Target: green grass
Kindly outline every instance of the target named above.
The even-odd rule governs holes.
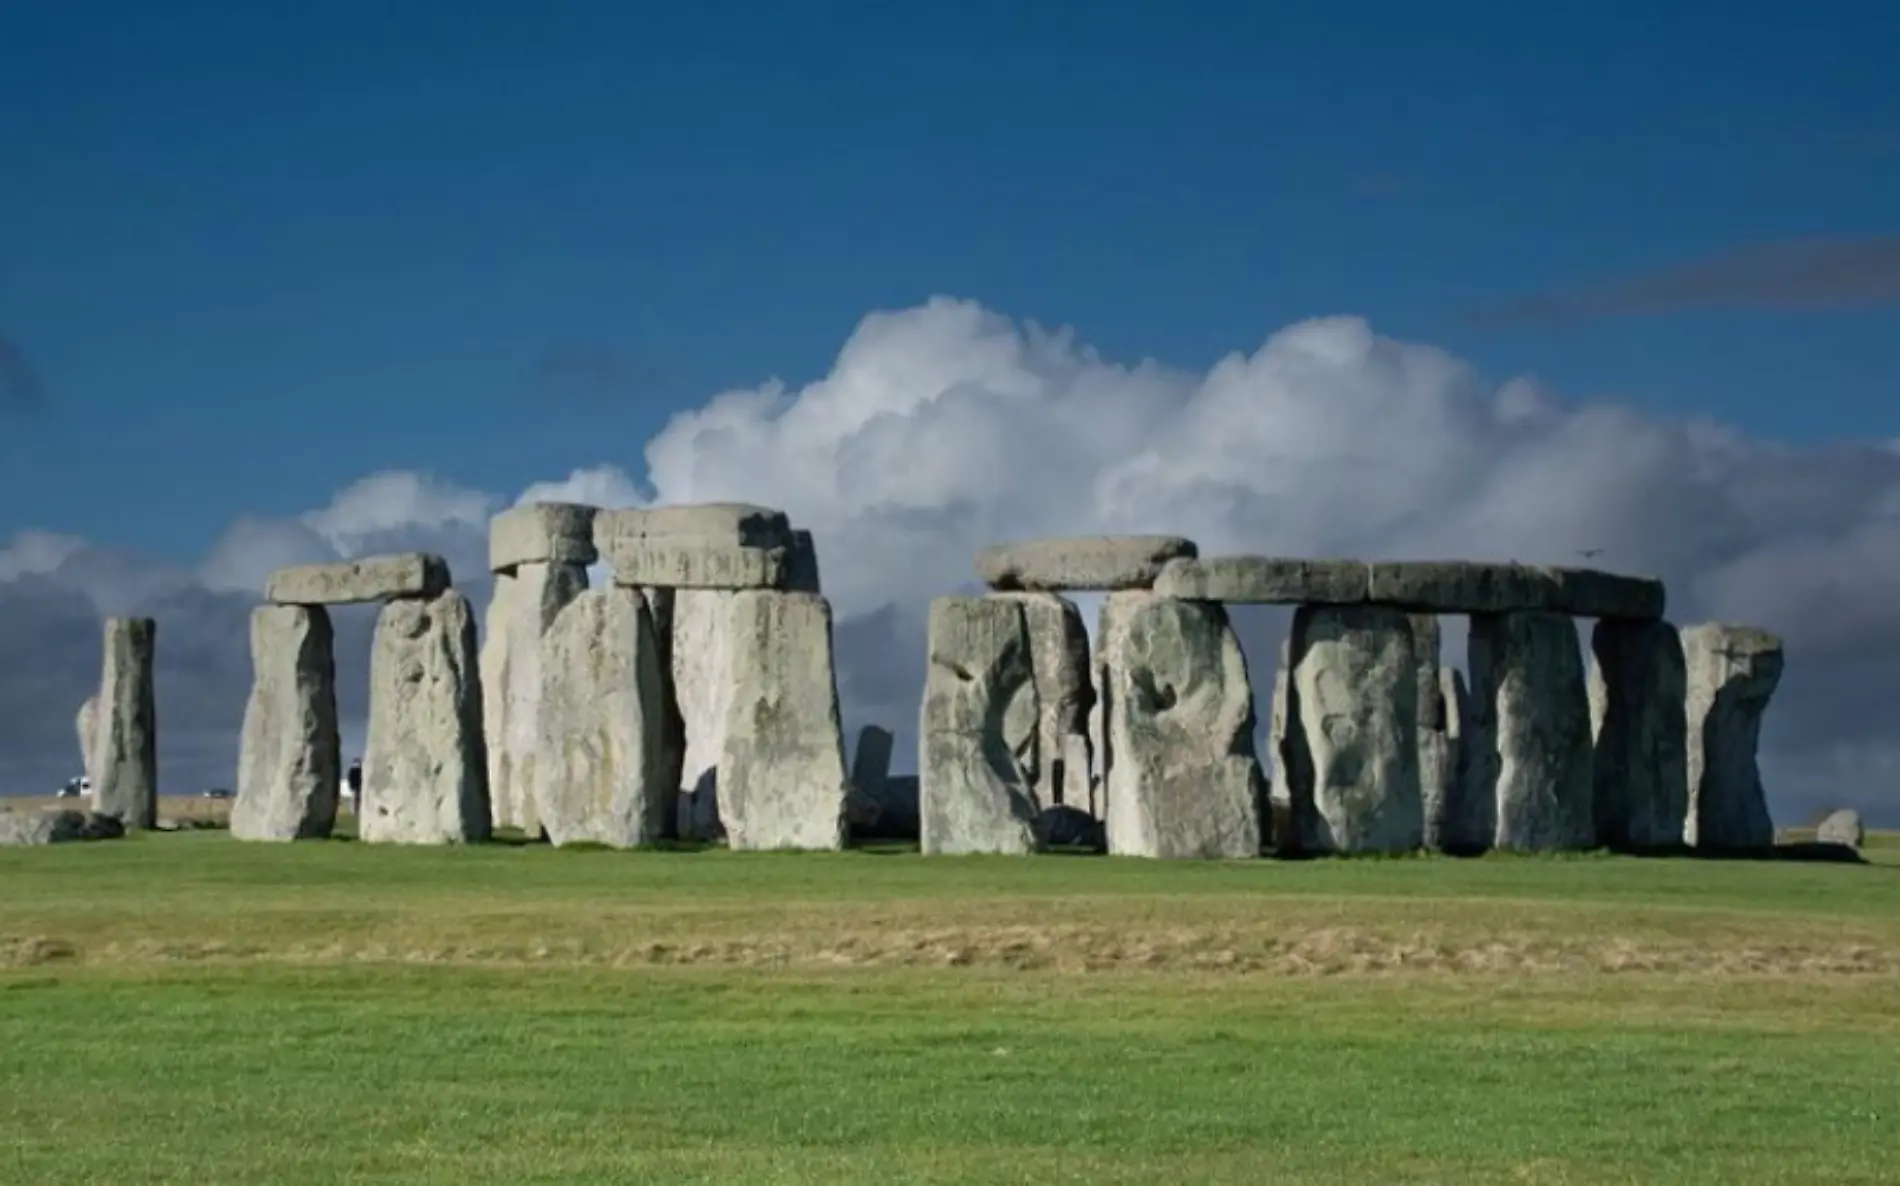
[[[1900,1178],[1900,860],[1880,849],[1873,865],[1508,858],[1190,864],[1085,858],[927,860],[906,854],[782,855],[562,852],[534,846],[418,851],[346,842],[247,847],[218,832],[0,853],[0,1182],[15,1183],[1148,1183],[1888,1183]]]

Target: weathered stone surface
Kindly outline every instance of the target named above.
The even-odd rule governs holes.
[[[810,531],[795,528],[791,533],[785,578],[785,587],[790,591],[816,594],[822,592],[819,563],[814,539]]]
[[[1416,687],[1418,766],[1422,819],[1421,843],[1429,849],[1442,847],[1442,826],[1449,785],[1453,775],[1454,745],[1449,732],[1451,707],[1447,704],[1441,678],[1441,629],[1436,615],[1409,614],[1412,629]]]
[[[1523,851],[1591,848],[1596,842],[1591,724],[1583,661],[1573,620],[1557,613],[1530,612],[1472,616],[1469,639],[1471,726],[1466,733],[1474,790],[1491,810],[1495,847]]]
[[[97,737],[98,699],[96,694],[88,697],[79,709],[75,723],[81,760],[81,771],[89,786],[97,782],[97,764],[94,752]]]
[[[557,502],[540,502],[517,505],[491,518],[489,532],[490,569],[497,574],[512,572],[517,566],[528,563],[587,566],[598,562],[598,552],[593,539],[593,521],[598,509],[588,505]]]
[[[929,666],[920,718],[919,755],[921,847],[928,854],[1031,853],[1043,846],[1033,775],[1041,714],[1036,688],[1032,644],[1022,601],[1009,598],[943,597],[932,602],[929,621]]]
[[[595,516],[594,531],[596,540],[604,549],[608,540],[623,539],[672,538],[700,539],[733,547],[784,548],[793,545],[793,532],[785,512],[753,504],[735,503],[708,503],[657,507],[602,510]]]
[[[729,642],[732,592],[682,589],[674,592],[670,652],[671,690],[683,737],[676,809],[676,832],[682,840],[713,841],[723,836],[718,810],[718,785],[731,689],[732,656]]]
[[[1295,844],[1302,853],[1401,852],[1418,848],[1423,838],[1423,808],[1419,768],[1419,659],[1411,619],[1401,611],[1375,606],[1308,606],[1295,612],[1290,643],[1291,672],[1283,748],[1287,769]]]
[[[252,611],[250,629],[253,682],[243,718],[236,789],[229,825],[232,836],[239,840],[278,841],[327,837],[333,830],[338,804],[341,767],[336,701],[332,625],[322,606],[262,605]]]
[[[663,672],[659,643],[646,599],[638,590],[617,586],[578,593],[557,615],[541,640],[538,742],[533,786],[541,824],[554,845],[591,842],[624,849],[662,840],[674,788],[663,782]]]
[[[1069,590],[1109,590],[1148,589],[1169,560],[1195,557],[1198,553],[1193,541],[1173,536],[1136,535],[1126,536],[1074,537],[1015,542],[986,549],[975,558],[978,577],[997,590],[1036,590],[1054,592]]]
[[[1507,564],[1429,561],[1425,562],[1380,562],[1370,565],[1369,601],[1424,613],[1491,614],[1538,611],[1588,617],[1651,619],[1662,616],[1665,598],[1661,581],[1589,570]]]
[[[1682,846],[1688,807],[1686,709],[1686,673],[1681,642],[1676,628],[1667,622],[1599,621],[1592,634],[1589,695],[1594,743],[1594,808],[1598,843],[1617,849],[1646,850]]]
[[[1765,630],[1710,622],[1681,630],[1687,687],[1687,774],[1689,805],[1683,839],[1693,847],[1714,851],[1764,850],[1773,844],[1773,827],[1756,763],[1761,719],[1781,677],[1785,658],[1781,640]]]
[[[1089,738],[1083,733],[1070,733],[1060,738],[1060,764],[1059,784],[1062,789],[1061,804],[1092,815],[1095,805],[1095,791],[1092,774],[1092,761]]]
[[[1857,851],[1865,844],[1865,830],[1860,813],[1850,809],[1841,809],[1831,813],[1818,825],[1815,838],[1817,843],[1846,846]]]
[[[1284,816],[1290,821],[1291,790],[1285,753],[1285,740],[1291,677],[1290,638],[1283,637],[1279,642],[1272,688],[1268,734],[1268,747],[1272,765],[1269,775],[1269,800],[1276,806],[1275,819]],[[1290,829],[1280,829],[1277,824],[1271,833],[1273,843],[1290,851],[1298,847]]]
[[[265,599],[274,603],[322,605],[370,602],[404,598],[433,599],[451,586],[451,575],[445,559],[428,553],[405,553],[333,563],[287,567],[273,572],[266,582]]]
[[[103,664],[94,725],[92,760],[97,768],[92,777],[92,804],[95,812],[121,821],[127,828],[152,829],[156,822],[157,790],[157,725],[154,690],[155,620],[148,618],[107,618],[103,627]]]
[[[19,846],[36,846],[77,841],[118,838],[124,835],[124,824],[115,817],[77,810],[53,810],[20,812],[0,811],[0,847]]]
[[[614,571],[615,582],[622,585],[711,590],[780,589],[788,587],[794,571],[790,547],[753,548],[684,537],[616,537],[602,542],[602,548]]]
[[[359,837],[368,842],[435,844],[478,842],[489,838],[491,823],[482,722],[483,710],[473,610],[461,593],[449,590],[430,600],[391,600],[379,613],[372,642],[368,731],[363,769],[365,802],[359,809]]]
[[[541,751],[540,703],[545,634],[562,610],[588,588],[587,570],[579,565],[522,562],[509,573],[497,574],[482,636],[480,659],[485,747],[491,816],[494,827],[518,828],[533,838],[541,829],[535,777],[536,758]]]
[[[1422,761],[1438,762],[1437,799],[1432,798],[1433,786],[1428,782],[1422,787],[1425,818],[1425,845],[1448,853],[1471,854],[1489,849],[1494,835],[1493,810],[1489,800],[1479,796],[1467,769],[1468,748],[1465,740],[1471,708],[1464,672],[1452,667],[1439,668],[1439,704],[1443,712],[1443,727],[1437,734],[1432,747],[1423,752]]]
[[[1098,819],[1105,819],[1109,772],[1113,763],[1113,740],[1108,724],[1115,685],[1111,673],[1114,658],[1119,652],[1120,640],[1133,616],[1156,598],[1149,590],[1142,589],[1109,592],[1100,602],[1092,663],[1092,680],[1096,698],[1087,718],[1095,777],[1090,812]]]
[[[1153,590],[1159,596],[1240,604],[1364,604],[1368,595],[1369,565],[1361,560],[1309,559],[1248,555],[1169,560],[1155,580]]]
[[[1078,607],[1056,594],[1039,592],[1014,592],[992,594],[1021,604],[1030,642],[1032,670],[1039,704],[1038,743],[1033,755],[1034,765],[1028,770],[1039,807],[1045,810],[1065,803],[1064,737],[1085,732],[1094,697],[1090,676],[1089,636]],[[1066,804],[1087,809],[1088,802]]]
[[[632,586],[729,590],[817,584],[816,553],[809,545],[802,551],[783,511],[748,504],[720,503],[651,508],[604,510],[595,517],[594,530],[597,544],[614,569],[616,583]]]
[[[1161,858],[1250,858],[1260,855],[1265,788],[1253,747],[1254,712],[1245,659],[1220,605],[1155,597],[1130,612],[1117,630],[1107,662],[1110,691],[1107,724],[1110,751],[1104,823],[1110,853]]]
[[[730,695],[718,781],[719,812],[731,849],[839,849],[845,845],[848,783],[833,662],[831,608],[821,595],[776,591],[750,591],[733,594],[729,608]]]

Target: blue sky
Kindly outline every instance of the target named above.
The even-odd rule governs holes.
[[[1755,243],[1813,236],[1865,238],[1900,230],[1900,5],[1809,3],[1766,15],[1715,5],[1105,5],[643,4],[319,3],[303,6],[58,2],[0,7],[0,331],[28,357],[46,392],[38,411],[0,406],[0,537],[35,526],[186,559],[200,555],[238,513],[293,514],[366,472],[398,466],[501,492],[597,461],[640,471],[640,449],[671,414],[729,386],[818,377],[863,314],[949,292],[1043,324],[1071,324],[1108,356],[1201,368],[1307,315],[1359,313],[1383,333],[1442,345],[1499,377],[1532,371],[1573,396],[1611,394],[1664,414],[1708,414],[1787,440],[1900,436],[1894,308],[1673,312],[1564,325],[1474,329],[1466,313],[1515,298],[1643,275]],[[550,378],[549,358],[613,359],[607,385]]]

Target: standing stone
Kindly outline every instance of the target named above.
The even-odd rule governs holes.
[[[81,772],[88,786],[96,785],[97,775],[97,763],[94,751],[97,735],[98,709],[98,697],[96,693],[84,701],[77,714],[76,725],[81,761]]]
[[[544,826],[538,812],[535,767],[541,737],[540,704],[545,634],[562,610],[589,587],[586,569],[578,564],[522,562],[508,574],[496,575],[481,651],[482,700],[491,810],[494,826],[519,828],[532,839]]]
[[[1494,846],[1504,849],[1532,851],[1590,848],[1596,841],[1590,713],[1580,646],[1573,620],[1563,614],[1532,611],[1471,616],[1469,650],[1473,727],[1466,733],[1471,749],[1473,786],[1492,813]]]
[[[1086,731],[1094,696],[1090,678],[1089,636],[1079,610],[1073,603],[1054,593],[1018,592],[992,595],[1020,603],[1029,635],[1033,670],[1040,710],[1035,767],[1030,771],[1039,807],[1045,811],[1064,804],[1064,737]],[[1087,809],[1086,796],[1083,801],[1066,805]]]
[[[332,624],[322,606],[262,605],[253,610],[249,629],[254,679],[243,719],[235,799],[230,816],[230,833],[239,840],[278,841],[327,837],[332,833],[338,806],[341,766],[335,687]]]
[[[919,723],[920,843],[925,854],[1030,853],[1042,847],[1031,759],[1037,746],[1041,713],[1036,688],[1032,642],[1021,600],[996,597],[943,597],[932,601],[929,620],[929,666]]]
[[[1686,697],[1686,671],[1681,639],[1675,627],[1667,622],[1603,619],[1593,628],[1589,694],[1594,742],[1594,807],[1598,843],[1615,849],[1648,850],[1681,846],[1688,809]]]
[[[474,616],[466,597],[451,589],[432,599],[394,600],[380,610],[373,637],[370,670],[369,720],[364,764],[364,805],[359,808],[359,838],[371,842],[434,844],[480,842],[490,837],[491,821]]]
[[[1291,852],[1297,850],[1298,844],[1291,826],[1291,790],[1285,746],[1287,713],[1291,679],[1290,638],[1282,637],[1279,643],[1272,687],[1268,733],[1268,755],[1271,760],[1269,779],[1269,840],[1276,848]]]
[[[1089,811],[1099,819],[1106,819],[1109,778],[1113,763],[1113,741],[1109,724],[1115,684],[1112,669],[1127,625],[1134,615],[1155,599],[1154,594],[1142,589],[1128,589],[1110,592],[1101,600],[1093,664],[1095,702],[1089,711],[1088,724],[1096,776]]]
[[[1784,654],[1781,640],[1770,632],[1748,627],[1709,623],[1681,631],[1687,686],[1687,775],[1689,806],[1683,840],[1692,847],[1713,851],[1765,850],[1773,844],[1774,834],[1756,761],[1762,717],[1783,672]]]
[[[729,695],[718,777],[719,812],[731,849],[834,849],[845,847],[848,786],[833,660],[831,608],[821,595],[771,590],[750,590],[730,594],[728,627]]]
[[[1302,606],[1294,615],[1290,645],[1291,672],[1283,747],[1291,799],[1291,824],[1297,849],[1304,852],[1404,852],[1418,848],[1423,839],[1424,816],[1419,769],[1419,660],[1412,621],[1401,611],[1375,606],[1315,606]]]
[[[1442,825],[1453,771],[1454,745],[1449,733],[1450,711],[1441,679],[1442,636],[1437,616],[1428,614],[1411,614],[1416,670],[1416,686],[1418,761],[1422,817],[1421,842],[1426,848],[1437,849],[1442,846]]]
[[[851,771],[852,785],[858,793],[874,801],[882,802],[891,761],[894,739],[890,731],[872,723],[860,729]]]
[[[671,692],[680,720],[682,748],[676,815],[678,836],[688,840],[716,840],[721,834],[718,783],[731,690],[732,657],[729,628],[735,592],[721,590],[681,589],[674,591],[670,655]]]
[[[1493,810],[1488,798],[1474,787],[1469,771],[1468,729],[1471,718],[1470,698],[1463,672],[1453,667],[1441,667],[1439,675],[1439,701],[1444,713],[1440,784],[1444,793],[1436,805],[1425,800],[1425,843],[1446,853],[1470,855],[1490,848],[1494,833]]]
[[[1110,853],[1159,858],[1253,858],[1261,852],[1264,785],[1254,751],[1252,693],[1241,647],[1220,604],[1151,598],[1128,614],[1116,632],[1108,659],[1109,682],[1106,841]]]
[[[1093,801],[1093,786],[1091,778],[1092,763],[1088,737],[1081,733],[1069,733],[1060,739],[1062,804],[1088,814]]]
[[[661,705],[662,735],[659,768],[661,781],[667,788],[666,795],[665,836],[669,839],[680,839],[679,812],[681,800],[677,790],[681,785],[686,746],[685,726],[676,696],[673,676],[674,624],[677,590],[663,587],[645,587],[641,591],[645,599],[657,643],[661,673]]]
[[[554,845],[590,842],[621,848],[650,844],[662,839],[673,788],[663,783],[663,672],[658,641],[646,599],[636,588],[612,587],[581,592],[558,614],[542,639],[534,792],[540,821]]]
[[[154,688],[155,620],[148,618],[106,618],[103,629],[103,661],[91,756],[98,769],[91,775],[94,812],[120,821],[126,828],[152,829],[156,825],[157,770],[156,739],[157,729]]]

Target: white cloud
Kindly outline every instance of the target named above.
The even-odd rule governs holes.
[[[1781,797],[1790,803],[1825,794],[1900,805],[1891,777],[1900,757],[1889,707],[1900,686],[1900,455],[1890,440],[1803,450],[1708,421],[1666,422],[1608,402],[1571,402],[1533,378],[1492,381],[1441,349],[1382,338],[1356,317],[1321,318],[1293,325],[1202,373],[1104,360],[1069,333],[1019,325],[974,303],[939,299],[919,307],[865,317],[826,376],[798,389],[776,382],[723,394],[678,415],[646,446],[644,474],[600,464],[527,488],[518,500],[564,499],[616,506],[731,499],[780,505],[816,534],[839,623],[840,674],[849,716],[909,728],[922,664],[921,614],[929,598],[969,583],[971,554],[988,542],[1047,534],[1159,530],[1192,535],[1208,551],[1575,562],[1580,551],[1602,549],[1594,563],[1667,578],[1674,618],[1745,620],[1783,633],[1791,663],[1764,742]],[[284,523],[241,519],[199,570],[212,588],[254,590],[268,569],[291,559],[425,545],[450,555],[458,574],[479,574],[486,518],[508,500],[408,473],[379,473],[345,488],[329,506]],[[75,544],[24,536],[0,556],[0,576],[72,568]],[[1247,617],[1255,674],[1266,674],[1283,614]]]

